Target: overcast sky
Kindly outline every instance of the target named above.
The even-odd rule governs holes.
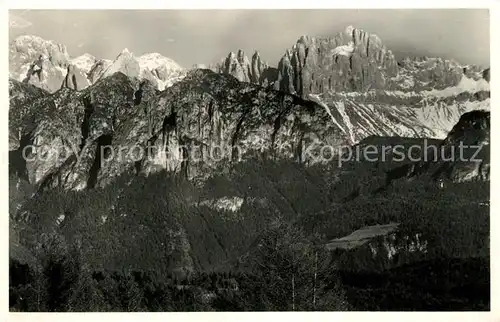
[[[172,10],[125,11],[105,10],[62,10],[42,11],[34,10],[10,10],[10,37],[25,34],[34,34],[66,45],[71,56],[76,56],[88,52],[99,58],[113,59],[125,47],[137,55],[152,52],[158,52],[177,61],[181,66],[190,67],[196,63],[212,63],[220,60],[230,52],[242,48],[250,57],[254,50],[259,50],[263,59],[275,65],[286,50],[292,46],[301,35],[322,36],[334,35],[349,25],[377,34],[382,40],[399,58],[408,55],[423,55],[453,58],[465,64],[478,64],[484,67],[489,66],[489,10],[463,9],[377,10],[349,10],[326,9],[322,10]]]

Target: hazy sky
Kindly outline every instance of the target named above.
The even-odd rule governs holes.
[[[177,61],[182,66],[189,67],[196,63],[212,63],[220,60],[230,52],[242,48],[250,57],[254,50],[259,50],[263,59],[275,65],[286,50],[292,46],[301,35],[322,36],[334,35],[349,25],[377,34],[398,57],[409,55],[423,55],[453,58],[463,63],[489,66],[489,10],[463,9],[376,10],[354,10],[324,9],[320,10],[134,10],[127,11],[105,10],[23,10],[10,11],[10,38],[22,34],[34,34],[66,45],[71,56],[76,56],[88,52],[99,58],[113,59],[125,47],[137,55],[152,52],[158,52]]]

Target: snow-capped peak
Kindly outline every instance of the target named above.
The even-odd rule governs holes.
[[[88,53],[75,57],[70,57],[65,46],[50,40],[46,40],[36,35],[24,35],[18,37],[10,43],[9,62],[9,77],[23,81],[29,76],[30,68],[40,69],[43,80],[29,80],[34,84],[52,92],[58,90],[67,72],[68,66],[72,65],[82,72],[82,76],[87,79],[88,83],[93,84],[98,80],[120,72],[132,78],[147,79],[155,84],[158,89],[162,90],[185,77],[185,70],[173,60],[158,53],[148,53],[137,57],[128,48],[124,48],[113,61],[99,59]]]
[[[124,48],[121,52],[120,54],[132,54],[129,50],[128,48]]]
[[[148,53],[137,58],[140,69],[140,77],[144,79],[148,79],[154,83],[159,90],[163,90],[185,77],[185,70],[173,60],[158,53]]]
[[[164,56],[158,53],[150,53],[137,57],[126,48],[125,48],[105,71],[100,78],[108,77],[117,72],[121,72],[130,77],[136,77],[140,79],[147,79],[155,84],[158,89],[162,90],[171,85],[178,80],[182,79],[184,75],[184,69],[171,59]]]
[[[86,53],[82,55],[71,59],[70,62],[73,66],[74,65],[85,73],[88,73],[92,68],[97,61],[96,57],[90,54]]]
[[[351,56],[354,50],[354,42],[350,41],[347,45],[338,46],[332,50],[332,55],[335,56],[337,55],[341,55],[349,57]]]
[[[140,72],[140,67],[138,62],[134,55],[125,47],[120,53],[113,62],[104,72],[100,78],[104,78],[112,75],[118,72],[121,72],[130,77],[138,77]]]
[[[96,57],[88,53],[85,53],[77,57],[76,57],[72,59],[81,58],[92,59],[97,60]]]
[[[62,45],[56,44],[55,42],[51,40],[47,40],[35,35],[22,35],[17,37],[14,41],[16,45],[20,46],[24,45],[26,46],[30,45],[36,47],[40,47],[50,45],[58,47],[65,47]]]
[[[350,34],[352,34],[355,29],[352,25],[348,25],[345,29],[345,31],[344,29],[345,33]]]
[[[141,70],[153,70],[158,68],[162,66],[165,66],[167,70],[172,71],[179,71],[183,68],[173,60],[158,53],[149,53],[141,56],[137,59],[139,63]]]
[[[448,87],[444,89],[440,90],[435,89],[428,91],[424,91],[423,94],[428,96],[443,97],[450,97],[458,95],[465,92],[474,93],[481,91],[490,91],[490,86],[487,80],[483,79],[475,80],[464,75],[463,75],[459,83],[455,86]]]
[[[46,40],[38,36],[34,35],[21,35],[15,39],[11,45],[10,51],[14,54],[21,55],[21,60],[31,61],[37,59],[40,55],[44,55],[48,57],[52,57],[56,60],[61,62],[69,60],[69,56],[66,48],[67,47],[61,44],[58,44],[51,40]]]

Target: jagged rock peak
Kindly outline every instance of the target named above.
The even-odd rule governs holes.
[[[53,41],[44,39],[38,36],[30,35],[23,35],[16,38],[10,43],[9,50],[9,77],[17,80],[26,82],[47,90],[52,91],[59,89],[64,78],[67,67],[69,63],[69,56],[66,47]]]
[[[237,58],[238,60],[241,64],[245,63],[246,59],[247,61],[248,59],[245,55],[244,51],[240,49],[239,49],[237,54]]]
[[[88,53],[86,53],[71,59],[70,62],[72,64],[79,68],[80,70],[86,74],[88,74],[92,68],[96,63],[98,61],[97,58],[92,55]]]
[[[88,72],[88,78],[91,84],[95,83],[101,77],[108,67],[112,64],[112,60],[102,59],[98,59],[94,64]]]
[[[72,90],[80,90],[84,89],[90,85],[90,83],[86,76],[85,72],[81,71],[77,66],[73,65],[68,65],[66,76],[63,82],[62,87],[74,89]]]
[[[11,44],[11,49],[22,55],[25,60],[33,60],[38,56],[42,54],[49,58],[54,60],[54,62],[66,62],[70,59],[65,45],[57,43],[51,40],[46,40],[38,36],[34,35],[23,35],[16,38]]]
[[[147,79],[152,82],[155,83],[158,89],[163,90],[166,86],[170,86],[173,78],[180,78],[184,72],[183,68],[178,65],[175,61],[158,53],[150,53],[137,57],[129,50],[125,48],[110,65],[103,74],[102,77],[107,77],[119,71],[130,77],[138,77],[142,79]]]
[[[273,85],[277,77],[276,69],[269,67],[269,65],[261,59],[259,52],[256,49],[250,60],[243,50],[240,49],[236,52],[230,52],[226,58],[222,60],[222,62],[209,68],[216,72],[233,76],[240,81],[254,83],[266,87]]]
[[[331,91],[364,91],[370,88],[386,88],[388,78],[396,76],[398,72],[397,62],[392,52],[385,47],[379,37],[356,28],[349,26],[332,37],[321,37],[301,36],[292,48],[286,50],[280,65],[285,66],[291,65],[291,70],[286,69],[286,76],[281,68],[282,74],[277,77],[285,84],[276,84],[276,88],[284,90],[289,87],[298,94],[305,97],[309,94],[319,94]]]
[[[251,68],[250,63],[248,59],[242,50],[238,50],[237,53],[230,52],[227,57],[218,68],[216,68],[218,72],[225,74],[231,75],[238,79],[239,81],[244,82],[251,82]]]
[[[344,32],[348,34],[352,34],[356,28],[355,29],[352,25],[348,25],[344,30]]]
[[[180,65],[173,60],[158,53],[147,53],[137,58],[140,68],[140,78],[149,80],[155,85],[158,90],[163,90],[184,77],[186,72]]]
[[[121,52],[120,54],[129,54],[133,55],[132,51],[131,53],[130,50],[128,48],[124,48]]]
[[[266,62],[262,60],[258,51],[255,51],[253,55],[252,54],[251,67],[251,72],[252,70],[251,77],[251,82],[254,83],[262,84],[262,79],[265,72],[269,67]]]
[[[144,64],[146,68],[157,68],[158,66],[163,64],[176,69],[182,69],[182,67],[176,62],[173,59],[166,57],[159,53],[154,52],[152,53],[148,53],[144,54],[139,57],[138,58],[140,62]]]
[[[126,48],[120,52],[120,53],[108,68],[106,69],[101,77],[108,77],[118,72],[121,72],[130,77],[134,78],[139,76],[140,72],[140,66],[134,55]]]

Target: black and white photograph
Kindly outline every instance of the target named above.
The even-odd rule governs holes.
[[[8,303],[10,312],[230,312],[447,311],[491,311],[490,226],[490,16],[489,8],[367,9],[92,9],[26,9],[8,10],[8,223]]]

